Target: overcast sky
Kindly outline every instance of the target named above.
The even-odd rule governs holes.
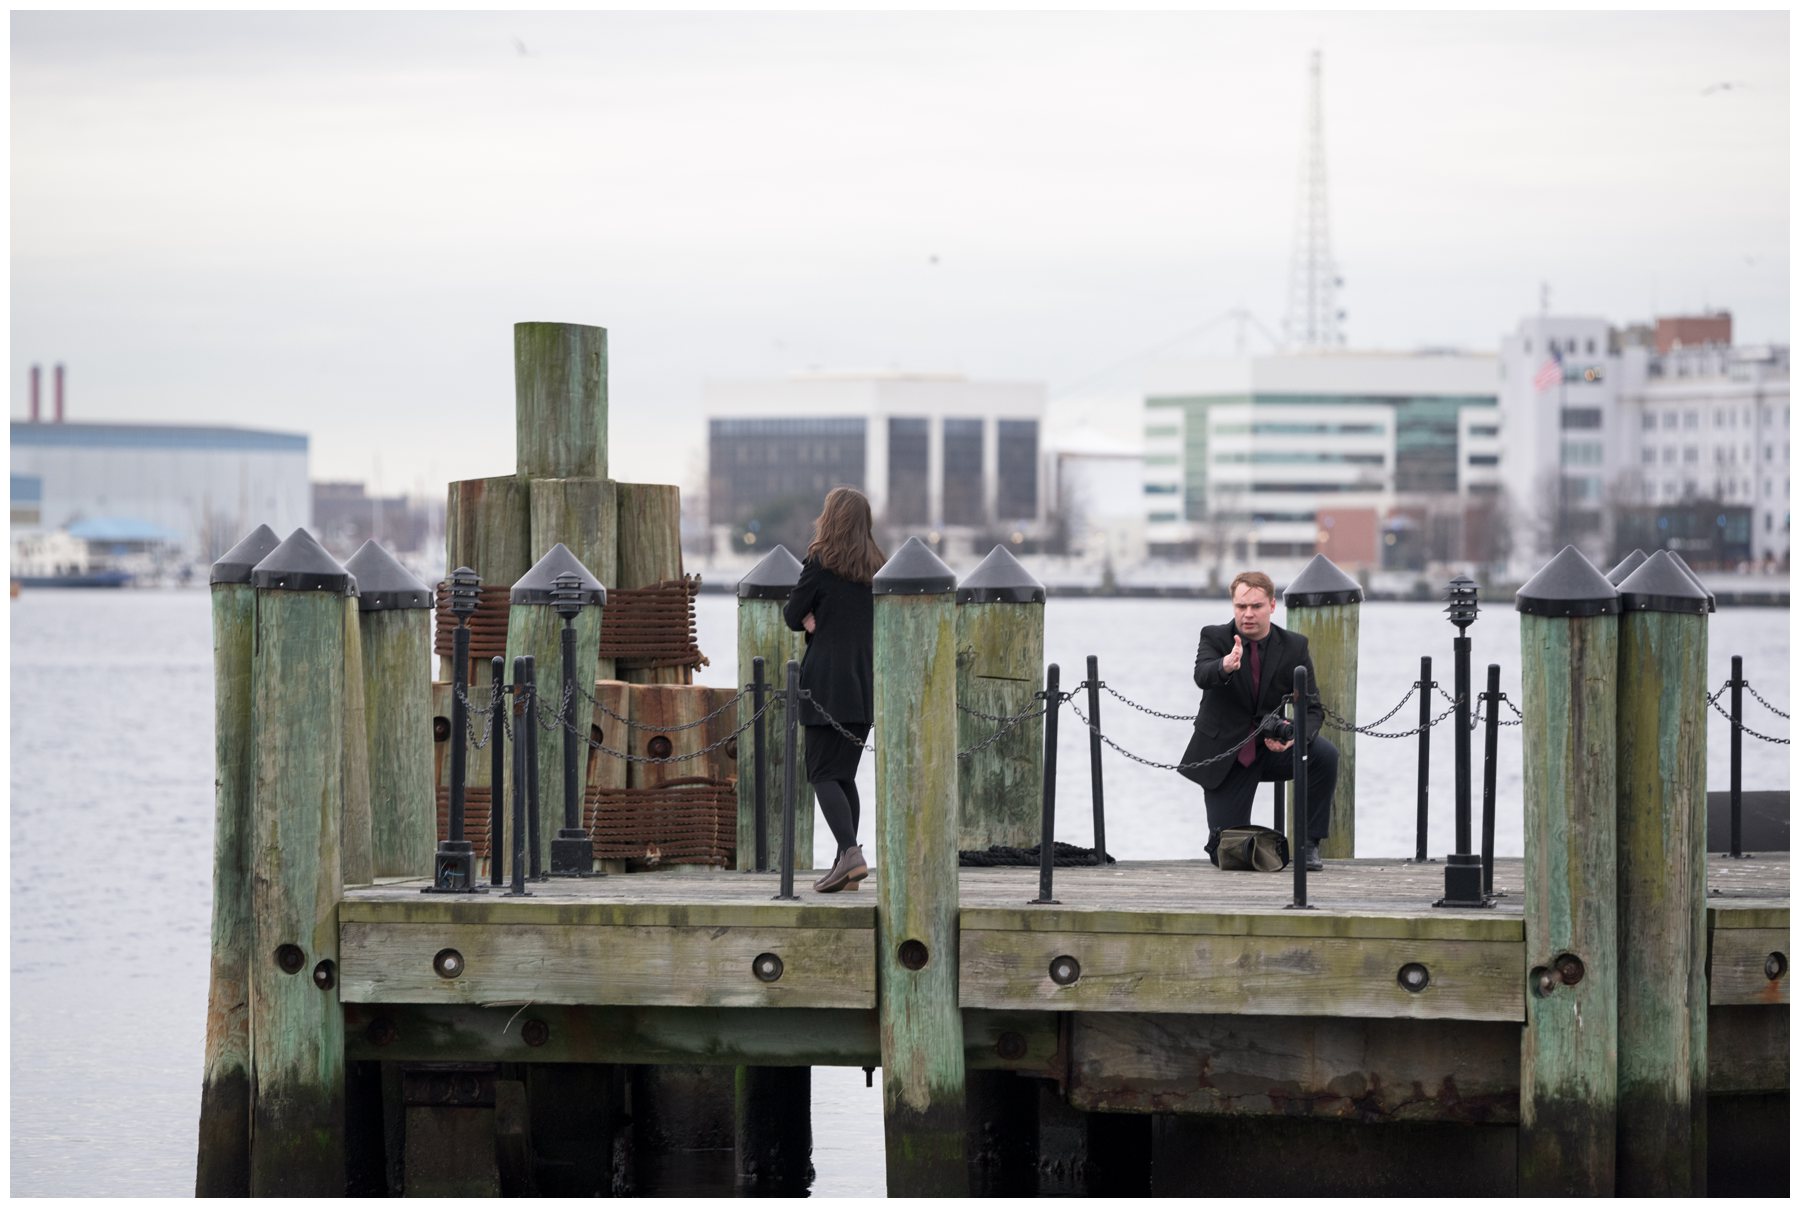
[[[513,466],[511,326],[517,320],[581,321],[610,329],[613,477],[699,485],[702,383],[815,368],[900,368],[1044,382],[1054,400],[1127,393],[1152,347],[1187,356],[1233,351],[1231,323],[1177,340],[1238,305],[1279,331],[1292,247],[1309,51],[1322,49],[1332,235],[1352,348],[1493,347],[1550,285],[1552,310],[1626,321],[1714,306],[1733,310],[1740,340],[1787,340],[1789,319],[1789,33],[1786,13],[1622,14],[465,14],[12,14],[12,414],[25,415],[28,364],[68,366],[70,419],[227,423],[311,432],[314,478],[360,478],[440,496],[446,479],[509,473]]]

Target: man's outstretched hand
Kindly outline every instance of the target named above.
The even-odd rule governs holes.
[[[1234,635],[1233,645],[1231,650],[1225,655],[1222,661],[1223,671],[1228,675],[1234,673],[1240,666],[1242,659],[1242,647],[1241,636]]]

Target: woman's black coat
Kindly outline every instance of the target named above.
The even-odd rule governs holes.
[[[804,726],[829,724],[814,702],[840,724],[873,723],[872,665],[873,645],[873,613],[871,585],[847,580],[809,558],[803,561],[801,575],[784,608],[784,621],[791,630],[802,631],[807,613],[815,617],[815,632],[808,634],[799,683],[813,698],[802,702],[799,719]]]

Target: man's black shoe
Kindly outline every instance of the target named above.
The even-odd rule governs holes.
[[[1317,845],[1309,842],[1304,846],[1304,858],[1307,871],[1312,872],[1323,871],[1325,866],[1318,852]]]
[[[1215,868],[1219,866],[1217,851],[1220,840],[1220,831],[1214,830],[1209,832],[1209,837],[1204,849],[1209,860]]]

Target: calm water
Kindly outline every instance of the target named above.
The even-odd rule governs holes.
[[[207,986],[212,828],[212,692],[209,600],[206,593],[96,593],[37,591],[11,604],[12,1192],[16,1195],[191,1195]],[[1063,600],[1047,608],[1047,650],[1071,685],[1083,677],[1086,655],[1098,655],[1102,678],[1125,695],[1162,712],[1192,711],[1198,698],[1190,677],[1198,625],[1227,619],[1221,602]],[[1143,767],[1109,753],[1106,762],[1109,847],[1123,859],[1197,855],[1205,833],[1199,790],[1172,773]],[[882,1195],[881,1095],[854,1068],[814,1070],[815,1195]],[[1436,604],[1364,605],[1357,720],[1371,722],[1404,697],[1425,653],[1448,688],[1453,631]],[[1358,754],[1359,855],[1405,855],[1413,846],[1415,742],[1364,739]],[[1720,611],[1711,621],[1709,690],[1724,682],[1732,653],[1744,654],[1751,684],[1784,711],[1788,703],[1789,623],[1787,610]],[[1058,781],[1063,840],[1091,843],[1085,734],[1066,712]],[[1135,712],[1107,697],[1102,728],[1129,750],[1161,762],[1178,760],[1188,727]],[[1472,631],[1478,685],[1490,660],[1503,664],[1502,688],[1517,700],[1517,615],[1504,606],[1484,613]],[[699,612],[699,642],[714,660],[703,681],[733,684],[734,600],[703,595]],[[1522,851],[1518,729],[1502,730],[1497,847],[1502,855]],[[1448,725],[1434,731],[1434,855],[1449,849],[1452,753]],[[1788,749],[1746,739],[1746,787],[1784,789],[1789,785]],[[1727,726],[1714,714],[1709,745],[1711,787],[1726,786]],[[1750,702],[1748,725],[1784,737],[1787,723]],[[1383,729],[1416,725],[1416,699]],[[871,760],[864,760],[861,789],[872,804]]]

